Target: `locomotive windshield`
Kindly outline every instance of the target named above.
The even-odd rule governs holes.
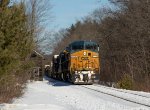
[[[96,51],[97,53],[98,49],[98,45],[94,42],[85,42],[84,46],[85,48],[85,49],[93,51]]]
[[[98,50],[98,46],[95,42],[81,41],[75,41],[77,42],[72,42],[74,43],[70,44],[71,50],[72,52],[82,50],[84,49],[93,51],[97,52]]]
[[[84,49],[84,42],[82,41],[78,41],[80,42],[74,42],[71,47],[73,48],[71,49],[75,51]]]

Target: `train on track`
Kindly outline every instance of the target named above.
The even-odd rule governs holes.
[[[57,79],[71,82],[75,84],[93,84],[94,81],[99,80],[100,66],[99,46],[97,43],[90,41],[75,41],[70,44],[58,55],[54,55],[52,59],[51,67],[51,71],[49,75],[51,77]]]

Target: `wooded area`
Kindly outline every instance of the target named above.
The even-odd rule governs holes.
[[[92,14],[73,24],[70,28],[61,30],[55,35],[56,43],[52,45],[54,45],[54,49],[52,54],[58,54],[70,43],[75,40],[91,40],[96,42],[100,45],[101,69],[100,77],[100,81],[104,83],[109,82],[115,83],[117,87],[121,88],[137,90],[150,91],[150,14],[150,2],[147,0],[109,0],[117,9],[112,9],[106,8],[94,10]]]
[[[38,38],[42,32],[43,28],[41,24],[42,24],[46,10],[47,10],[45,6],[46,0],[41,1],[35,0],[23,0],[20,2],[13,2],[10,0],[0,0],[0,103],[9,102],[15,97],[17,97],[21,95],[28,79],[30,78],[31,74],[31,68],[33,68],[35,64],[35,61],[31,60],[31,55],[35,49],[36,51],[38,47]]]
[[[28,25],[28,18],[25,11],[26,11],[24,3],[16,4],[9,6],[9,0],[1,0],[0,3],[0,102],[6,102],[10,100],[10,98],[20,95],[21,90],[23,87],[22,85],[26,80],[28,76],[27,71],[30,66],[30,62],[31,63],[28,59],[28,57],[30,53],[32,50],[34,44],[33,42],[33,38],[31,30],[29,30]]]

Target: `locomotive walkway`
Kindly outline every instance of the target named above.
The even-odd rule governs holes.
[[[150,110],[149,104],[150,104],[150,93],[132,91],[116,89],[108,87],[97,85],[72,85],[72,84],[51,79],[46,78],[44,81],[29,82],[26,91],[25,89],[25,93],[21,98],[13,100],[15,101],[11,104],[1,104],[0,106],[0,110]]]

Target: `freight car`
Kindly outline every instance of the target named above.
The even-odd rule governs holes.
[[[50,76],[57,79],[71,82],[75,84],[92,84],[94,81],[99,79],[100,63],[99,51],[99,47],[97,43],[90,41],[76,41],[72,43],[67,47],[58,55],[54,55],[52,61],[51,69],[51,73]]]

